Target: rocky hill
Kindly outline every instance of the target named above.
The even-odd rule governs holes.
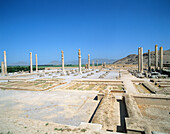
[[[114,64],[138,64],[138,55],[134,54],[131,54],[126,57],[118,60],[113,63]],[[164,64],[170,64],[170,49],[168,50],[164,50],[164,55],[163,53],[164,57],[163,55]],[[144,53],[143,56],[143,60],[144,64],[147,64],[148,62],[148,53]],[[154,65],[155,59],[155,53],[153,50],[151,53],[151,64]],[[158,59],[159,57],[159,51],[158,53]]]

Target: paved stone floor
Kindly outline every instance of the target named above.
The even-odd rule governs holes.
[[[69,91],[59,90],[54,92],[46,91],[36,92],[38,91],[25,91],[5,90],[0,90],[0,114],[2,114],[5,116],[16,116],[33,119],[52,122],[69,125],[73,125],[78,126],[82,122],[88,122],[88,121],[93,113],[99,101],[93,100],[97,94],[97,92],[93,91],[89,92],[85,91]]]

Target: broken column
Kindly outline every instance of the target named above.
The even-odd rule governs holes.
[[[64,53],[62,49],[61,53],[62,61],[62,70],[64,73]]]
[[[78,56],[79,68],[79,73],[81,74],[82,73],[81,68],[81,52],[79,48],[78,52]]]
[[[1,76],[4,76],[5,74],[4,68],[4,64],[5,63],[1,62]]]
[[[141,49],[139,46],[138,51],[138,71],[140,74],[141,68],[141,58],[140,55],[141,57],[140,51],[141,53],[140,49]]]
[[[141,47],[140,51],[141,57],[140,55],[141,61],[140,60],[141,63],[141,71],[139,72],[143,73],[143,48]]]
[[[150,73],[151,69],[151,57],[150,50],[148,50],[148,70]]]
[[[88,54],[88,68],[90,71],[90,54]]]
[[[163,47],[160,47],[160,71],[164,70],[163,69]]]
[[[36,72],[38,72],[38,63],[37,54],[35,54],[36,60]]]
[[[32,52],[30,52],[30,73],[32,73],[33,72],[32,67]]]
[[[158,52],[157,47],[159,46],[155,45],[155,70],[159,69],[158,68]]]
[[[4,74],[7,75],[7,66],[6,55],[6,51],[4,51]]]

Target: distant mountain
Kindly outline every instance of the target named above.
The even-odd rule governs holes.
[[[132,54],[128,55],[128,56],[118,60],[112,63],[115,64],[138,64],[138,55],[134,54]],[[163,55],[163,60],[164,64],[170,63],[170,49],[168,50],[164,50]],[[143,62],[144,64],[148,64],[148,53],[144,53],[143,56]],[[155,52],[153,51],[151,51],[151,64],[154,65],[155,61]],[[158,52],[158,60],[159,58],[159,50]]]
[[[14,64],[9,64],[9,66],[28,66],[30,64],[28,62],[20,61],[21,62],[12,63]]]
[[[102,63],[106,62],[106,64],[111,64],[117,60],[113,59],[105,59],[107,58],[100,59],[94,58],[96,59],[91,59],[90,61],[91,65],[93,60],[94,60],[95,65],[97,60],[98,60],[98,64],[102,64]],[[65,64],[74,64],[72,65],[78,64],[78,60],[74,60],[72,61],[65,61]],[[61,65],[61,61],[50,61],[52,62],[48,63],[50,65]],[[81,62],[83,64],[87,64],[88,63],[88,59],[82,59]]]
[[[49,65],[60,65],[62,63],[59,61],[51,61],[51,62],[47,64]]]

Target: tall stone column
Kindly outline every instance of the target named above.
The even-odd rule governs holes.
[[[38,72],[38,63],[37,54],[35,54],[36,60],[36,72]]]
[[[4,51],[4,72],[6,76],[7,74],[7,64],[6,55],[6,51]]]
[[[160,47],[160,70],[163,70],[163,47]]]
[[[141,46],[140,52],[141,50],[140,54],[141,54],[140,58],[141,56],[141,62],[140,60],[141,64],[141,73],[143,73],[143,48]]]
[[[140,55],[141,51],[140,50],[141,48],[139,46],[138,51],[138,72],[141,72],[141,53]]]
[[[64,53],[62,49],[61,53],[62,61],[62,70],[64,73]]]
[[[1,65],[1,76],[4,76],[5,74],[4,66],[4,62],[2,60]]]
[[[92,67],[94,70],[94,59],[92,62]]]
[[[158,68],[158,52],[157,47],[159,46],[155,45],[155,70],[159,69]]]
[[[88,54],[88,68],[90,71],[90,54]]]
[[[151,69],[151,57],[150,50],[148,50],[148,70],[150,73]]]
[[[30,73],[32,73],[33,72],[32,67],[32,52],[30,52]]]
[[[106,62],[103,63],[103,68],[106,68]]]
[[[78,56],[79,66],[79,73],[81,74],[82,73],[81,68],[81,52],[79,48],[78,52]]]

